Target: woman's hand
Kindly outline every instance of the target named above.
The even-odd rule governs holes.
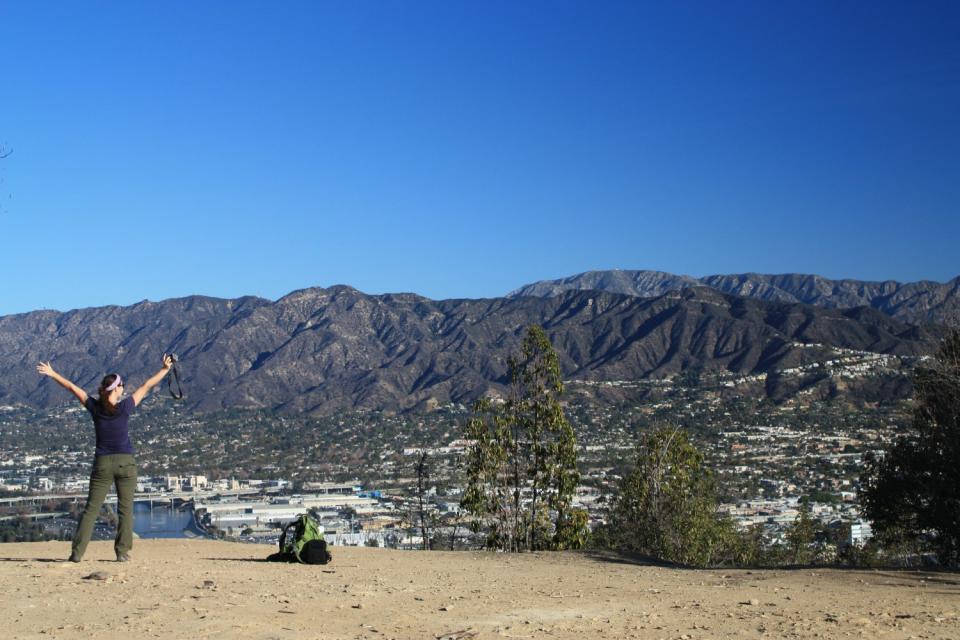
[[[56,373],[49,362],[40,362],[37,366],[37,372],[42,375],[46,376],[53,377]]]
[[[174,362],[174,357],[168,354],[163,354],[163,363],[162,368],[165,370],[169,370],[172,366]]]

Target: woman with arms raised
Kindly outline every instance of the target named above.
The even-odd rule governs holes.
[[[102,379],[97,400],[92,398],[82,389],[56,372],[48,362],[37,364],[38,373],[49,377],[72,393],[90,413],[96,429],[96,452],[91,475],[87,502],[73,539],[70,561],[80,562],[91,537],[94,525],[111,484],[116,486],[119,522],[115,545],[116,560],[122,562],[128,561],[133,539],[133,507],[137,478],[137,468],[128,431],[128,420],[133,411],[153,387],[160,383],[170,370],[174,358],[164,354],[162,368],[127,398],[123,398],[123,382],[119,374],[109,374]]]

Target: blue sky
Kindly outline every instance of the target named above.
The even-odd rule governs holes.
[[[297,288],[348,284],[368,293],[411,291],[433,298],[498,296],[528,282],[598,269],[656,269],[681,274],[798,272],[873,280],[947,280],[960,274],[960,3],[950,2],[287,2],[275,2],[136,3],[0,2],[0,144],[11,154],[0,162],[0,315],[46,308],[62,310],[192,295],[279,297]]]

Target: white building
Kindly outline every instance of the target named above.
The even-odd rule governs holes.
[[[872,538],[872,528],[870,523],[866,521],[860,520],[852,523],[850,529],[849,544],[857,546],[863,546],[866,542],[868,540]]]

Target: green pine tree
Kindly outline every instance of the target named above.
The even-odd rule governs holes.
[[[663,428],[643,438],[636,450],[635,467],[621,482],[611,511],[608,529],[609,538],[618,550],[638,553],[681,564],[704,566],[722,561],[735,549],[738,538],[731,522],[718,515],[712,474],[703,466],[703,455],[689,440],[686,433],[678,428]]]
[[[487,530],[487,546],[508,551],[571,548],[583,547],[588,533],[586,514],[572,507],[572,499],[580,477],[576,467],[576,443],[574,431],[565,416],[559,401],[563,388],[559,360],[544,330],[538,326],[530,326],[527,331],[519,355],[509,357],[510,391],[503,404],[496,405],[488,400],[478,402],[467,428],[467,437],[475,442],[467,457],[467,487],[461,504],[474,518],[474,530]]]

